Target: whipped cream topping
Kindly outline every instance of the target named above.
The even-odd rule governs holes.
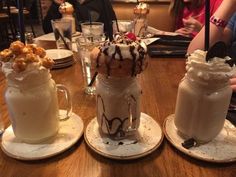
[[[59,7],[59,12],[62,14],[72,14],[74,12],[74,8],[73,7],[70,3],[66,2],[62,3]]]
[[[136,6],[134,9],[134,14],[138,14],[141,15],[142,14],[143,15],[147,15],[149,12],[149,5],[146,3],[141,2],[137,5]]]
[[[193,78],[198,79],[203,82],[215,82],[228,81],[230,77],[234,75],[236,71],[235,66],[232,67],[224,61],[231,59],[229,57],[221,58],[215,57],[211,59],[211,60],[207,62],[206,60],[206,56],[207,52],[205,51],[200,50],[196,50],[188,57],[186,65],[187,75],[191,76]]]
[[[6,77],[9,83],[8,84],[14,85],[16,84],[20,84],[20,82],[24,83],[33,84],[41,83],[45,80],[47,80],[51,77],[50,74],[49,70],[42,66],[41,64],[37,63],[33,63],[29,64],[25,70],[19,73],[15,72],[13,68],[12,67],[12,63],[8,62],[2,64],[2,70]]]
[[[42,80],[50,78],[50,75],[49,70],[52,66],[54,64],[53,60],[52,60],[46,56],[46,53],[44,49],[40,47],[38,47],[34,45],[25,45],[21,42],[20,41],[16,41],[11,44],[9,49],[6,49],[0,52],[0,59],[2,67],[2,71],[5,75],[7,79],[12,81],[13,82],[18,82],[27,81],[30,83],[34,83],[39,82]]]
[[[140,2],[142,3],[140,3],[135,7],[138,9],[149,9],[149,5],[146,3]]]

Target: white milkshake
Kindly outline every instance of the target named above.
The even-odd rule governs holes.
[[[187,67],[186,65],[187,72],[185,76],[179,85],[178,93],[175,112],[175,118],[174,122],[178,130],[184,137],[189,138],[193,138],[200,142],[207,142],[213,139],[220,132],[223,127],[231,97],[232,91],[229,84],[229,78],[233,75],[235,68],[230,66],[225,62],[228,58],[223,58],[225,59],[215,57],[210,61],[206,62],[205,58],[206,56],[206,52],[199,50],[197,50],[187,58]]]
[[[38,143],[57,134],[59,126],[59,113],[57,96],[56,85],[52,79],[48,69],[52,66],[53,62],[45,56],[45,52],[42,48],[38,48],[33,46],[26,46],[18,41],[12,44],[10,48],[5,50],[0,53],[0,58],[2,62],[2,68],[7,80],[7,88],[5,94],[5,98],[15,136],[19,139],[27,143]]]

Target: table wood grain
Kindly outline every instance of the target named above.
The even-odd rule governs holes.
[[[47,159],[35,161],[26,161],[16,160],[7,156],[0,149],[0,176],[3,177],[236,177],[236,163],[217,164],[205,162],[191,158],[177,150],[165,139],[160,147],[148,156],[135,160],[121,161],[108,159],[97,154],[88,147],[82,137],[73,147],[61,154]],[[174,112],[177,92],[179,82],[184,75],[185,71],[185,59],[169,58],[150,58],[147,70],[138,76],[139,81],[143,89],[141,111],[151,116],[161,125],[162,125],[166,117]],[[62,69],[52,70],[53,79],[58,83],[64,84],[69,90],[72,96],[73,107],[73,111],[83,119],[85,126],[96,116],[95,105],[95,97],[91,96],[85,94],[82,87],[83,83],[80,63],[78,62],[70,67]],[[0,73],[0,109],[4,123],[6,127],[10,124],[6,107],[4,100],[5,84],[4,76]],[[39,42],[38,44],[47,48],[54,48],[55,44],[48,42]]]

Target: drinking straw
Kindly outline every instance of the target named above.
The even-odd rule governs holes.
[[[205,51],[208,51],[209,47],[209,41],[210,25],[210,0],[205,0]]]
[[[90,29],[92,26],[92,19],[90,10],[88,10],[88,15],[89,19]]]
[[[112,24],[111,15],[110,17],[108,13],[108,9],[107,2],[104,0],[103,0],[103,4],[102,2],[104,8],[102,9],[104,9],[105,21],[108,23],[104,23],[105,26],[107,31],[109,40],[112,41],[113,39],[113,33]]]
[[[19,8],[18,13],[18,19],[19,29],[21,42],[25,43],[25,34],[24,19],[23,8],[23,4],[22,0],[17,0],[18,10]]]
[[[70,50],[70,49],[64,38],[60,32],[56,27],[55,29],[55,33],[57,33],[59,35],[63,42],[66,48],[66,49]]]
[[[95,80],[97,75],[98,75],[98,72],[96,71],[93,76],[89,84],[88,85],[90,88],[92,86]]]
[[[120,31],[117,18],[115,18],[115,19],[117,30],[119,33]]]

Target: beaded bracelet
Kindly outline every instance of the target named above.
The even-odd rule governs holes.
[[[211,16],[210,21],[211,23],[219,27],[225,28],[227,24],[227,21],[226,21],[214,16]]]

